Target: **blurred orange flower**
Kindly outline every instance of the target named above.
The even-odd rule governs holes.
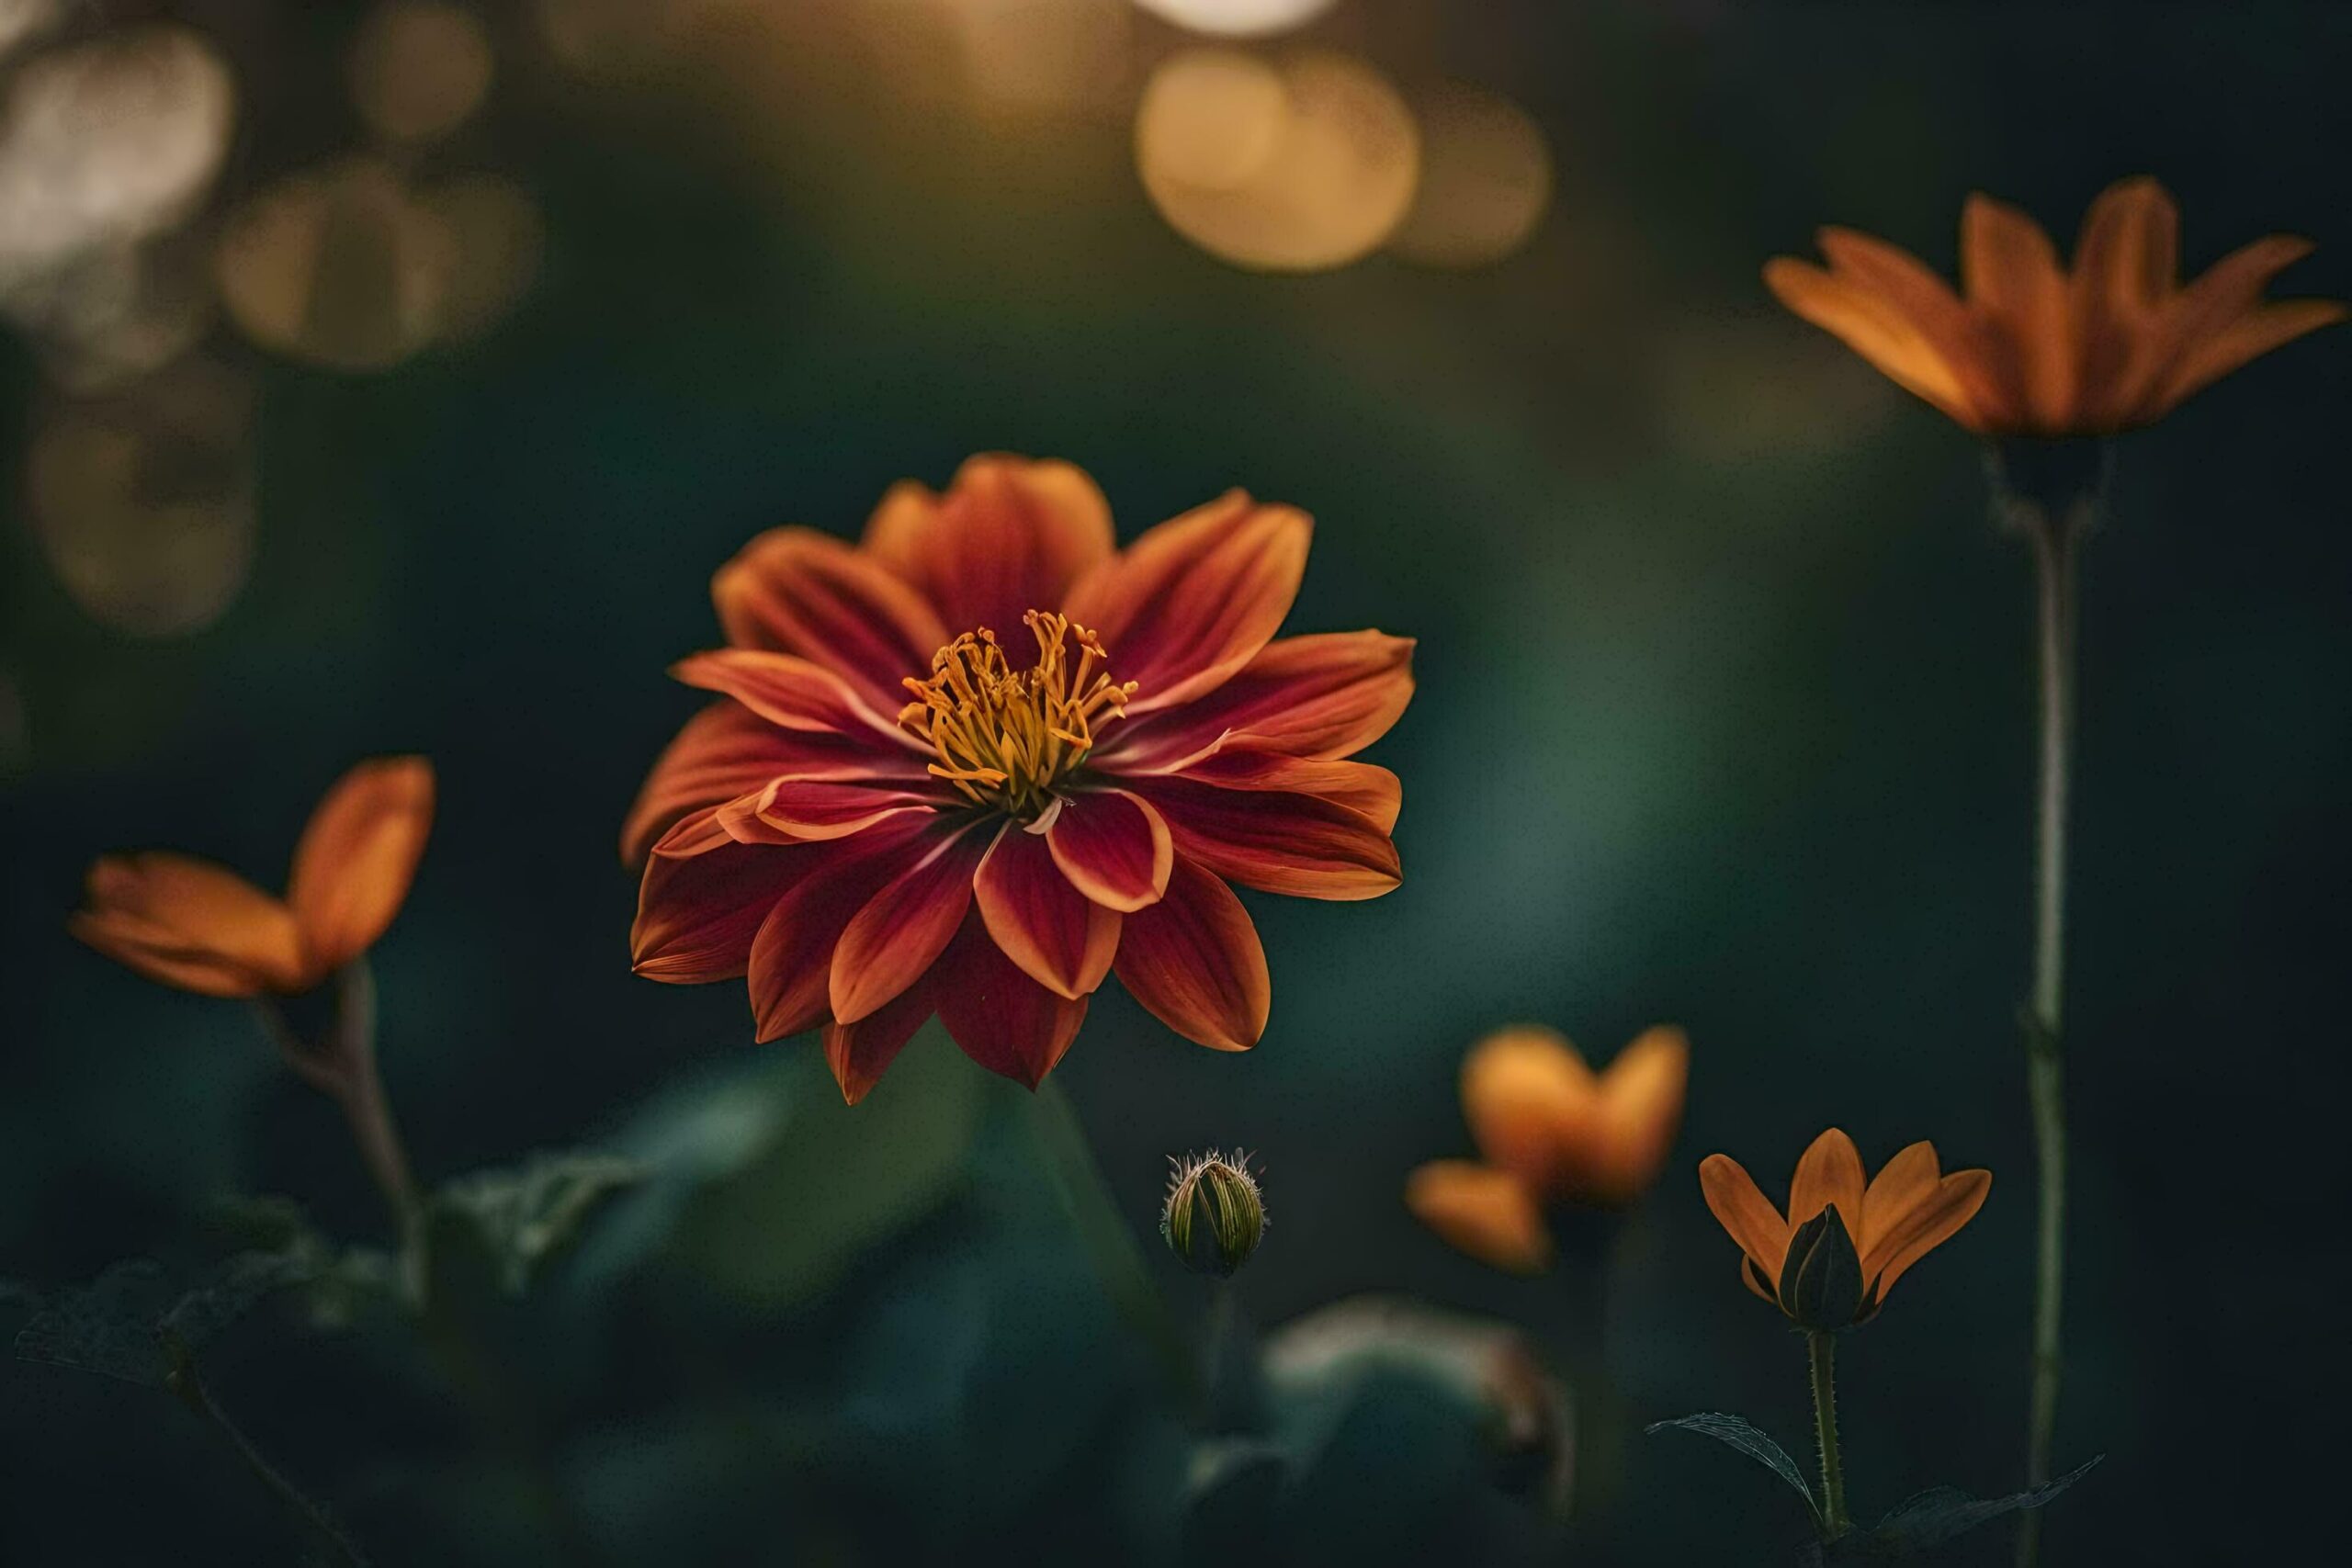
[[[1035,1087],[1058,1062],[1109,974],[1179,1034],[1218,1050],[1248,1050],[1264,1031],[1271,997],[1266,961],[1250,918],[1227,884],[1319,899],[1369,899],[1397,886],[1396,775],[1346,759],[1386,732],[1409,700],[1411,640],[1371,631],[1274,638],[1303,576],[1311,525],[1304,513],[1233,491],[1114,548],[1110,507],[1091,478],[1069,463],[982,455],[966,463],[944,495],[905,482],[886,494],[857,547],[806,527],[760,536],[715,576],[712,592],[729,647],[684,660],[673,673],[723,698],[690,721],[655,766],[624,829],[623,855],[646,865],[632,943],[637,973],[681,984],[747,976],[760,1042],[822,1027],[826,1054],[848,1100],[858,1100],[933,1013],[975,1062]]]
[[[1897,1279],[1974,1217],[1989,1191],[1991,1174],[1981,1168],[1942,1174],[1932,1143],[1917,1142],[1898,1152],[1866,1185],[1860,1156],[1849,1136],[1834,1128],[1822,1134],[1799,1159],[1785,1215],[1774,1208],[1740,1164],[1721,1153],[1710,1156],[1699,1167],[1702,1191],[1710,1210],[1743,1251],[1742,1278],[1749,1289],[1808,1328],[1834,1329],[1874,1317]]]
[[[1655,1183],[1680,1123],[1688,1078],[1689,1044],[1681,1031],[1665,1026],[1645,1031],[1598,1076],[1564,1035],[1538,1025],[1514,1025],[1491,1033],[1466,1055],[1460,1078],[1464,1111],[1485,1162],[1449,1159],[1423,1165],[1409,1177],[1405,1198],[1413,1213],[1455,1247],[1496,1267],[1522,1273],[1538,1271],[1551,1261],[1552,1242],[1541,1211],[1549,1201],[1611,1207],[1629,1203]]]
[[[166,851],[108,855],[94,863],[86,880],[86,908],[74,915],[69,927],[76,937],[154,981],[216,998],[299,994],[311,990],[365,952],[382,935],[405,898],[429,831],[434,805],[434,773],[422,756],[364,761],[335,783],[314,810],[297,848],[286,898],[275,897],[218,864]]]
[[[1783,256],[1767,264],[1764,280],[1789,310],[1838,336],[1892,379],[1979,435],[2105,436],[2154,423],[2197,391],[2269,350],[2346,317],[2344,304],[2320,299],[2265,300],[2262,290],[2276,275],[2312,251],[2311,241],[2269,235],[2233,252],[2184,288],[2178,281],[2178,216],[2173,198],[2153,177],[2138,176],[2109,186],[2086,214],[2069,272],[2044,230],[2019,209],[1978,193],[1968,197],[1961,223],[1962,298],[1911,254],[1867,234],[1830,226],[1817,236],[1829,267]]]

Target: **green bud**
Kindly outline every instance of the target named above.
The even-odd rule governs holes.
[[[1850,1326],[1868,1314],[1860,1261],[1849,1230],[1834,1203],[1796,1229],[1781,1270],[1779,1305],[1787,1316],[1803,1327],[1816,1332],[1832,1332]]]
[[[1260,1186],[1248,1168],[1248,1156],[1238,1149],[1230,1156],[1213,1151],[1178,1160],[1171,1156],[1171,1175],[1160,1225],[1163,1239],[1189,1270],[1223,1279],[1234,1275],[1256,1249],[1268,1224]]]

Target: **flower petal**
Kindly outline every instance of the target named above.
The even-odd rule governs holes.
[[[1877,1243],[1910,1214],[1911,1211],[1934,1194],[1942,1176],[1933,1145],[1923,1140],[1907,1146],[1889,1160],[1869,1182],[1853,1240],[1864,1261],[1867,1279],[1868,1265]]]
[[[1000,951],[979,919],[968,919],[933,973],[933,994],[943,1023],[966,1055],[986,1068],[1035,1089],[1060,1060],[1078,1033],[1089,1007],[1089,998],[1065,998],[1039,985]]]
[[[1045,835],[1053,859],[1069,883],[1090,900],[1109,909],[1131,912],[1158,900],[1165,891],[1173,861],[1172,837],[1163,818],[1141,797],[1119,789],[1079,793],[1064,797]]]
[[[759,536],[715,576],[712,587],[714,602],[729,642],[739,649],[769,650],[807,659],[841,676],[874,717],[887,723],[905,702],[901,681],[926,673],[932,654],[949,639],[935,612],[922,595],[880,564],[833,536],[803,527],[782,527]]]
[[[1599,1100],[1606,1137],[1581,1179],[1589,1196],[1603,1202],[1629,1202],[1655,1183],[1679,1130],[1687,1093],[1690,1051],[1687,1036],[1678,1028],[1660,1026],[1645,1031],[1612,1060],[1600,1079]]]
[[[1269,892],[1331,900],[1360,900],[1382,896],[1400,884],[1401,872],[1395,846],[1377,821],[1315,796],[1290,792],[1225,789],[1174,776],[1127,781],[1168,820],[1177,852],[1231,882]]]
[[[178,989],[216,998],[250,998],[273,987],[265,978],[249,968],[212,954],[178,948],[167,942],[158,946],[147,940],[158,934],[157,929],[115,912],[78,911],[68,919],[69,933],[93,948],[150,979]]]
[[[846,840],[803,849],[807,869],[772,906],[755,931],[748,958],[749,992],[756,1023],[756,1040],[763,1043],[803,1032],[831,1018],[831,975],[833,953],[847,925],[885,884],[901,873],[925,846],[922,824],[899,817]]]
[[[879,715],[864,703],[841,676],[817,662],[793,655],[758,649],[730,649],[695,654],[673,666],[670,674],[684,684],[730,695],[763,718],[786,729],[845,737],[864,743],[888,763],[920,751],[916,742],[895,725],[896,704]],[[890,745],[876,743],[886,737]]]
[[[252,994],[257,990],[302,990],[321,977],[309,972],[296,919],[287,905],[220,865],[172,852],[147,852],[102,857],[88,871],[85,886],[88,915],[73,929],[81,939],[155,977],[210,975],[213,986],[231,985],[238,975],[252,978],[251,989],[207,994]],[[142,964],[131,955],[136,951],[157,962]]]
[[[1944,1176],[1933,1198],[1915,1207],[1900,1224],[1880,1239],[1872,1258],[1865,1260],[1865,1280],[1874,1281],[1876,1299],[1883,1302],[1895,1281],[1928,1253],[1945,1241],[1974,1217],[1989,1193],[1990,1173],[1983,1169],[1969,1169]]]
[[[311,963],[322,975],[341,967],[368,949],[382,935],[406,897],[431,828],[435,783],[431,763],[420,756],[372,760],[356,766],[332,787],[310,818],[294,857],[288,898]]]
[[[2093,202],[2079,231],[2070,281],[2070,308],[2075,325],[2079,404],[2072,425],[2076,431],[2099,432],[2139,422],[2156,393],[2158,378],[2177,352],[2163,328],[2177,296],[2177,210],[2169,195],[2153,177],[2140,176],[2114,183]]]
[[[658,843],[646,864],[630,942],[635,973],[665,983],[687,984],[737,977],[746,973],[754,935],[772,907],[818,862],[816,851],[728,843],[695,855],[668,855]],[[684,819],[666,838],[697,830],[695,818]]]
[[[905,815],[934,815],[951,801],[936,790],[778,778],[754,794],[728,804],[718,812],[719,824],[742,841],[818,841],[850,837],[893,818]]]
[[[1776,1291],[1792,1232],[1788,1222],[1765,1198],[1744,1168],[1725,1155],[1714,1154],[1703,1159],[1699,1169],[1703,1197],[1713,1215],[1738,1246],[1762,1280]]]
[[[2164,380],[2158,397],[2167,410],[2244,365],[2299,337],[2347,319],[2346,306],[2336,301],[2295,299],[2259,305],[2220,330],[2189,345]]]
[[[1182,1036],[1216,1050],[1239,1051],[1253,1047],[1262,1036],[1270,1012],[1271,983],[1263,950],[1248,915],[1234,894],[1210,872],[1179,855],[1173,865],[1162,899],[1126,917],[1114,966],[1119,980],[1139,1003]]]
[[[1412,1213],[1452,1246],[1493,1267],[1527,1276],[1540,1272],[1552,1261],[1553,1242],[1534,1197],[1512,1173],[1472,1162],[1449,1160],[1428,1163],[1410,1173],[1404,1199]]]
[[[1792,1182],[1788,1218],[1791,1227],[1800,1227],[1834,1202],[1842,1216],[1862,1214],[1866,1188],[1862,1162],[1851,1138],[1835,1127],[1819,1135],[1801,1157]]]
[[[1058,869],[1046,838],[1008,823],[982,858],[972,883],[978,913],[995,944],[1030,977],[1064,998],[1074,1000],[1091,994],[1108,973],[1119,942],[1122,916],[1091,900]]]
[[[1148,531],[1119,555],[1098,564],[1075,583],[1064,607],[1072,620],[1096,632],[1109,650],[1113,676],[1140,688],[1125,711],[1137,716],[1194,700],[1241,671],[1267,644],[1292,606],[1305,568],[1312,525],[1306,514],[1290,507],[1257,504],[1244,491],[1238,491]]]
[[[2035,429],[2064,430],[2074,412],[2077,355],[2071,321],[2068,282],[2049,236],[2038,223],[2016,208],[1976,192],[1966,200],[1962,219],[1962,274],[1972,311],[1984,325],[1989,368],[1999,378],[2007,400],[2029,415]]]
[[[966,461],[944,497],[911,482],[894,487],[867,525],[864,550],[924,593],[951,634],[988,626],[1008,640],[1021,633],[1025,611],[1056,609],[1081,572],[1112,557],[1114,544],[1109,505],[1091,477],[1067,462],[982,454]]]
[[[1214,753],[1186,765],[1179,776],[1221,788],[1259,792],[1274,791],[1311,796],[1368,818],[1384,835],[1392,832],[1401,807],[1401,784],[1396,774],[1385,768],[1353,761],[1303,759],[1228,743]]]
[[[1465,1055],[1459,1077],[1464,1117],[1485,1160],[1509,1171],[1538,1194],[1557,1193],[1576,1149],[1591,1142],[1598,1129],[1598,1080],[1566,1036],[1541,1025],[1515,1024],[1489,1033]]]
[[[873,744],[864,733],[850,738],[821,731],[783,728],[732,699],[707,705],[686,722],[653,766],[622,829],[622,853],[625,863],[638,864],[655,841],[686,813],[756,792],[775,778],[870,782],[881,779],[925,780],[922,761],[912,753]]]
[[[1853,279],[1793,258],[1781,257],[1767,263],[1763,277],[1769,288],[1789,310],[1838,337],[1894,382],[1930,403],[1964,428],[1981,434],[1991,428],[1990,413],[1966,388],[1951,352],[1871,289]]]
[[[1229,680],[1190,704],[1114,728],[1096,754],[1098,764],[1117,773],[1173,772],[1186,761],[1216,747],[1230,731],[1256,748],[1304,757],[1335,759],[1351,755],[1384,736],[1407,707],[1415,688],[1410,665],[1415,640],[1370,630],[1295,637],[1272,642]]]
[[[837,1021],[855,1022],[901,993],[927,970],[951,940],[971,902],[973,873],[988,844],[970,821],[944,830],[919,859],[880,888],[848,924],[834,953],[830,977],[831,1011]]]
[[[862,1100],[908,1042],[934,1013],[930,978],[921,979],[871,1014],[853,1023],[828,1022],[822,1039],[826,1057],[848,1104],[854,1105]]]

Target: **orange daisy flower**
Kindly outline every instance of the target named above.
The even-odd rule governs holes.
[[[1711,1212],[1743,1251],[1742,1277],[1748,1289],[1807,1328],[1830,1330],[1870,1320],[1899,1277],[1972,1220],[1989,1193],[1990,1172],[1979,1168],[1942,1174],[1932,1143],[1917,1142],[1898,1152],[1866,1185],[1860,1154],[1847,1134],[1831,1128],[1812,1143],[1796,1166],[1786,1215],[1774,1208],[1740,1164],[1721,1153],[1710,1156],[1699,1167],[1702,1191]]]
[[[366,761],[336,782],[314,810],[297,847],[286,897],[275,897],[218,864],[169,851],[108,855],[95,862],[86,878],[86,908],[73,916],[69,928],[76,937],[154,981],[213,997],[290,996],[310,991],[367,951],[382,935],[404,901],[429,831],[434,805],[435,775],[427,760],[413,756]]]
[[[852,1103],[866,1093],[912,1032],[934,1012],[974,1061],[1035,1087],[1063,1055],[1108,975],[1180,1034],[1219,1050],[1247,1050],[1261,1036],[1271,999],[1267,964],[1250,919],[1227,884],[1321,899],[1368,899],[1397,886],[1398,780],[1386,770],[1344,760],[1387,731],[1409,700],[1411,640],[1371,631],[1276,638],[1306,562],[1309,519],[1235,491],[1115,548],[1108,503],[1087,474],[1066,463],[986,455],[967,461],[944,495],[905,482],[886,494],[857,547],[801,526],[763,534],[715,576],[712,592],[729,647],[684,660],[673,674],[723,699],[689,722],[655,766],[623,831],[624,856],[646,866],[632,941],[637,973],[682,984],[747,976],[760,1042],[821,1027],[829,1062]]]
[[[1910,253],[1861,232],[1831,226],[1817,236],[1829,267],[1782,256],[1766,265],[1764,280],[1788,309],[1840,338],[1886,376],[1979,435],[2104,436],[2152,423],[2214,380],[2295,338],[2346,318],[2344,304],[2321,299],[2265,300],[2262,291],[2276,275],[2314,249],[2306,239],[2273,234],[2239,248],[2185,287],[2178,282],[2178,216],[2173,198],[2153,177],[2138,176],[2109,186],[2086,214],[2070,269],[2062,265],[2048,234],[2020,209],[1976,193],[1962,209],[1960,295]]]
[[[1484,1161],[1442,1160],[1420,1166],[1408,1179],[1405,1201],[1417,1217],[1453,1246],[1492,1266],[1521,1273],[1537,1272],[1552,1260],[1552,1238],[1543,1218],[1544,1204],[1559,1201],[1610,1208],[1629,1203],[1655,1183],[1680,1123],[1688,1081],[1689,1044],[1681,1030],[1663,1026],[1645,1031],[1597,1076],[1564,1035],[1542,1026],[1514,1024],[1487,1036],[1465,1056],[1460,1079],[1464,1111]]]

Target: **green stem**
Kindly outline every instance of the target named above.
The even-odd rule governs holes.
[[[1035,1090],[1034,1123],[1063,1204],[1077,1228],[1095,1272],[1121,1317],[1148,1341],[1170,1382],[1197,1404],[1204,1396],[1198,1368],[1149,1273],[1134,1234],[1120,1214],[1074,1106],[1057,1080],[1049,1078]]]
[[[2087,515],[2078,513],[2061,519],[2043,518],[2029,533],[2036,563],[2039,735],[2032,989],[2025,1021],[2029,1093],[2039,1180],[2031,1389],[2028,1447],[2028,1485],[2038,1485],[2049,1479],[2060,1384],[2064,1217],[2067,1156],[2062,1055],[2068,818],[2075,714],[2077,554]],[[2032,1568],[2038,1558],[2039,1518],[2029,1511],[2020,1525],[2019,1568]]]
[[[366,1568],[367,1561],[356,1547],[334,1524],[322,1507],[312,1501],[266,1459],[238,1427],[214,1404],[191,1356],[182,1345],[166,1344],[173,1363],[164,1382],[168,1390],[226,1441],[250,1472],[342,1562],[355,1568]]]
[[[1849,1529],[1841,1454],[1837,1428],[1834,1381],[1835,1336],[1822,1331],[1807,1334],[1813,1402],[1823,1487],[1821,1529],[1825,1540],[1835,1540]]]

